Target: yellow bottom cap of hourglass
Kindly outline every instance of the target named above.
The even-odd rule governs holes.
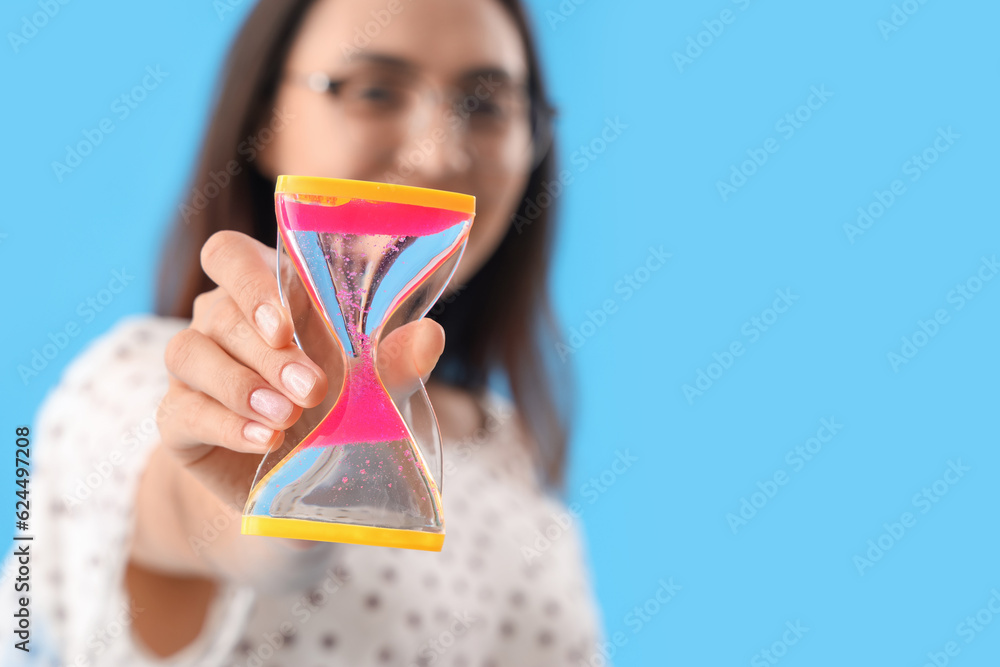
[[[443,546],[445,534],[401,529],[395,529],[345,524],[330,523],[297,519],[251,516],[242,516],[241,534],[377,546],[401,548],[430,551],[440,551]]]

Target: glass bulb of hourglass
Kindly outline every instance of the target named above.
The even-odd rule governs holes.
[[[293,314],[296,343],[319,364],[322,357],[331,368],[339,357],[343,371],[342,383],[331,382],[331,400],[308,412],[287,433],[282,447],[264,456],[244,511],[243,533],[439,550],[443,544],[444,524],[441,503],[441,442],[436,420],[422,385],[396,393],[384,385],[378,371],[379,343],[392,330],[423,316],[443,292],[464,249],[474,215],[474,198],[454,193],[366,182],[281,176],[275,193],[279,228],[279,281],[283,300]]]

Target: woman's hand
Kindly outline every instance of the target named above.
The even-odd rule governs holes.
[[[242,233],[224,230],[211,236],[200,253],[204,271],[219,287],[196,298],[191,326],[174,337],[168,345],[165,360],[170,375],[169,388],[158,413],[158,426],[164,448],[220,500],[229,505],[243,507],[263,452],[282,443],[284,433],[306,409],[318,405],[328,394],[328,375],[294,343],[292,319],[281,303],[275,278],[275,250]],[[412,386],[431,371],[444,348],[444,330],[434,321],[422,320],[396,329],[380,343],[380,349],[392,349],[380,359],[379,369],[387,388]],[[321,360],[326,368],[343,374],[342,357]]]

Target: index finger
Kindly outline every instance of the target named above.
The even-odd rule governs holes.
[[[263,339],[273,348],[279,349],[291,344],[293,329],[290,315],[281,303],[275,275],[275,250],[242,233],[230,230],[223,230],[213,234],[202,247],[201,256],[202,267],[208,277],[229,294],[239,307],[248,321],[253,323]]]

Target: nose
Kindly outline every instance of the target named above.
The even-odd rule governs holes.
[[[441,187],[447,189],[450,183],[454,188],[454,181],[470,170],[474,157],[463,119],[447,104],[439,102],[428,106],[423,115],[412,123],[408,139],[401,146],[398,156],[399,172],[404,181],[428,187]]]

